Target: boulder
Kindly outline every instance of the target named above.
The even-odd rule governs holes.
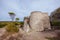
[[[35,11],[31,13],[30,18],[29,25],[30,23],[31,28],[35,31],[43,31],[45,29],[51,29],[50,26],[49,17],[47,13],[44,13],[39,11]]]
[[[24,25],[23,29],[25,32],[29,32],[30,29],[29,24],[29,19],[30,18],[26,17],[24,19]]]

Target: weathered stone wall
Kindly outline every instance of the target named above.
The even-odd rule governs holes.
[[[35,11],[31,13],[30,18],[30,25],[33,30],[38,31],[42,31],[46,28],[47,29],[51,29],[50,26],[49,18],[47,14],[46,13],[38,12],[40,11]]]

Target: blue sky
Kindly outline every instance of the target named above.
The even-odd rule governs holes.
[[[60,0],[0,0],[0,21],[10,21],[11,20],[9,14],[8,16],[8,12],[14,12],[16,15],[16,17],[20,18],[21,22],[25,16],[29,16],[32,11],[37,11],[48,12],[49,16],[51,12],[57,8],[60,7]]]

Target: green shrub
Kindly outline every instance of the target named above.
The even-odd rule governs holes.
[[[4,23],[0,23],[0,28],[2,28],[6,26],[8,24]]]
[[[50,28],[59,29],[60,29],[60,21],[52,21],[51,24],[52,27]]]
[[[13,23],[8,23],[7,27],[6,25],[6,30],[9,32],[18,32],[19,30],[18,26],[17,28],[16,25]]]
[[[15,22],[14,21],[15,25],[20,25],[20,22]]]
[[[23,23],[25,22],[20,22],[21,25],[25,24]]]
[[[23,23],[21,20],[20,24],[21,26],[19,27],[23,28],[24,21]]]
[[[51,25],[54,26],[60,26],[60,21],[55,20],[51,22]]]

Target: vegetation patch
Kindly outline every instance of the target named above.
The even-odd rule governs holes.
[[[6,30],[9,32],[18,32],[19,30],[18,26],[17,28],[16,25],[13,23],[8,23],[7,27],[6,25]]]
[[[60,26],[60,21],[53,21],[52,24],[52,26]]]
[[[8,24],[4,23],[0,23],[0,28],[2,28],[6,26]]]

